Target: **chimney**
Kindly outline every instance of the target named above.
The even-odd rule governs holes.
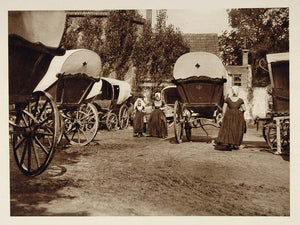
[[[151,26],[152,28],[152,9],[147,9],[146,12],[146,20]]]
[[[247,41],[246,36],[243,40],[244,44],[243,42],[242,57],[242,64],[243,66],[247,66],[248,64],[248,54],[249,50],[247,50]]]
[[[249,50],[245,49],[243,49],[242,52],[242,64],[243,66],[247,66],[248,64],[248,54]]]

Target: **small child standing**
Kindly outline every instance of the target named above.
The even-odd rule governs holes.
[[[135,115],[133,120],[133,124],[134,136],[141,137],[143,136],[144,126],[144,119],[145,107],[143,103],[143,100],[139,98],[134,105],[134,111]]]

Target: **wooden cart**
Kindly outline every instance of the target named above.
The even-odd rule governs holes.
[[[53,11],[12,11],[8,13],[9,21],[9,114],[10,134],[15,160],[20,170],[25,174],[29,176],[35,176],[41,174],[49,165],[53,157],[59,138],[60,129],[59,112],[57,107],[53,99],[49,93],[42,91],[33,92],[36,86],[44,76],[54,56],[62,55],[66,52],[58,47],[64,29],[65,19],[65,13]]]
[[[268,67],[271,84],[272,107],[270,112],[266,116],[266,118],[260,118],[260,120],[264,120],[265,122],[263,129],[263,135],[267,143],[272,150],[276,154],[281,154],[284,150],[284,152],[289,153],[290,141],[290,128],[289,105],[289,53],[277,53],[275,54],[269,54],[266,56],[268,64]]]
[[[213,54],[205,52],[194,52],[182,55],[176,62],[174,68],[174,78],[173,82],[177,87],[180,99],[175,101],[174,108],[174,130],[177,143],[182,143],[183,131],[185,129],[187,140],[191,141],[192,128],[201,128],[208,135],[205,126],[212,126],[219,127],[222,117],[224,98],[224,93],[227,89],[223,86],[227,79],[227,72],[220,59]]]
[[[52,61],[46,74],[43,79],[36,88],[36,90],[45,90],[53,96],[60,112],[61,120],[61,127],[60,140],[64,135],[70,144],[83,146],[89,144],[95,137],[97,133],[99,125],[98,112],[94,105],[86,101],[87,96],[91,90],[95,82],[100,81],[101,61],[97,53],[87,49],[75,49],[73,50],[68,50],[64,56],[55,57]]]
[[[111,78],[106,78],[102,77],[100,81],[94,84],[93,88],[87,97],[88,101],[92,103],[97,107],[99,114],[100,123],[105,124],[108,130],[112,130],[117,128],[124,129],[128,127],[129,121],[129,110],[131,94],[131,87],[128,82],[115,79]]]

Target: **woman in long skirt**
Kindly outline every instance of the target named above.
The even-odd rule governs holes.
[[[150,116],[149,121],[149,132],[150,136],[156,136],[162,138],[166,138],[167,136],[167,122],[166,117],[162,110],[163,106],[164,106],[164,102],[161,100],[160,93],[156,93],[154,103],[153,102],[154,109]]]
[[[225,103],[227,105],[224,117],[217,137],[216,142],[219,145],[226,145],[227,149],[230,150],[234,149],[238,149],[242,142],[244,133],[246,130],[246,125],[244,117],[245,108],[243,99],[239,98],[238,95],[238,91],[237,87],[233,87],[232,90],[232,96],[226,98]]]
[[[137,99],[136,103],[134,105],[134,111],[135,115],[133,120],[134,136],[142,137],[143,136],[144,126],[144,121],[145,105],[142,99]]]

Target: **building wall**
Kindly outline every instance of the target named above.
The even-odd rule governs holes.
[[[226,66],[227,71],[230,76],[237,74],[241,74],[241,87],[245,87],[249,86],[248,83],[249,69],[249,65],[245,66]]]
[[[253,89],[253,109],[252,107],[253,118],[260,117],[260,118],[264,118],[265,117],[268,110],[268,102],[269,96],[267,93],[267,88],[265,87],[256,87],[254,88]]]

